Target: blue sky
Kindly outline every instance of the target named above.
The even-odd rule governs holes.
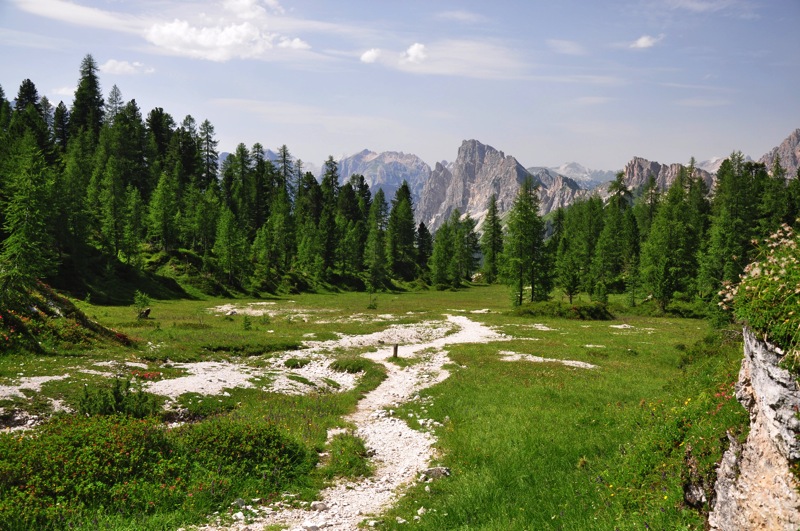
[[[554,166],[573,160],[595,169],[621,169],[634,155],[666,163],[725,156],[735,149],[758,158],[800,126],[800,0],[465,0],[228,0],[206,1],[146,0],[0,0],[0,84],[11,99],[24,78],[31,78],[42,96],[71,105],[81,59],[90,52],[98,63],[104,95],[116,84],[125,100],[136,99],[144,115],[158,105],[180,122],[186,114],[213,123],[221,150],[232,151],[239,142],[274,149],[285,143],[296,157],[315,164],[365,149],[413,152],[429,163],[454,159],[462,140],[474,138],[513,155],[524,165]]]

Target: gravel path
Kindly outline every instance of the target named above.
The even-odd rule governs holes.
[[[418,357],[423,360],[403,369],[385,360],[393,354],[392,346],[381,348],[363,356],[385,365],[387,372],[387,379],[360,401],[355,412],[346,419],[357,426],[356,435],[362,438],[373,455],[375,470],[373,477],[356,482],[342,482],[324,490],[320,496],[321,502],[314,502],[310,509],[261,507],[239,504],[243,510],[234,514],[234,518],[240,520],[227,527],[204,526],[203,530],[257,531],[269,525],[284,525],[293,530],[355,530],[361,521],[378,515],[397,499],[404,487],[419,477],[434,456],[433,446],[435,439],[430,432],[411,429],[406,422],[391,415],[389,410],[415,398],[419,391],[444,380],[450,374],[442,367],[450,361],[444,349],[450,345],[508,340],[510,338],[464,316],[448,316],[446,325],[455,333],[442,335],[443,327],[431,328],[430,323],[425,324],[414,333],[408,332],[408,327],[396,327],[396,343],[402,343],[401,338],[415,340],[425,336],[436,336],[429,340],[401,346],[398,353],[402,357]],[[365,342],[376,339],[362,336],[358,338],[342,338],[346,342]],[[244,511],[259,516],[254,520],[244,521]],[[390,333],[382,333],[380,341],[389,344]],[[335,342],[313,345],[317,348],[331,348]],[[416,419],[420,424],[430,426],[432,421],[425,419]]]

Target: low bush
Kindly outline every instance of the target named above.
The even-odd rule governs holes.
[[[371,361],[358,357],[339,358],[330,363],[329,367],[335,371],[349,373],[353,374],[366,371],[370,367]]]
[[[307,358],[290,358],[284,361],[284,366],[290,369],[298,369],[304,367],[309,364],[311,360]]]
[[[800,375],[800,312],[798,308],[800,300],[800,238],[789,225],[784,225],[775,234],[771,235],[761,247],[758,257],[747,266],[739,284],[735,286],[726,284],[720,294],[724,299],[718,304],[727,311],[732,306],[736,317],[761,335],[765,335],[771,342],[785,351],[787,368]]]
[[[159,402],[155,395],[143,391],[140,384],[132,388],[130,379],[124,381],[119,378],[115,378],[111,386],[90,387],[86,384],[78,404],[78,412],[85,416],[112,415],[118,414],[140,419],[156,415],[159,410]]]
[[[183,453],[190,457],[192,461],[210,471],[214,471],[220,474],[236,474],[254,475],[266,482],[264,486],[270,489],[277,489],[302,473],[307,473],[315,466],[314,458],[302,445],[281,435],[274,426],[261,422],[246,422],[228,417],[216,417],[200,423],[186,425],[175,431],[174,439]]]
[[[565,303],[558,301],[544,301],[525,304],[513,310],[514,315],[524,316],[590,320],[609,320],[615,317],[610,313],[606,304],[599,302],[575,302],[572,304]]]

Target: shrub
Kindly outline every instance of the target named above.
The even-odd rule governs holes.
[[[607,305],[599,302],[589,302],[591,303],[577,302],[571,304],[555,301],[532,302],[521,306],[513,310],[514,315],[526,316],[589,320],[608,320],[613,319],[613,315],[609,311]]]
[[[277,489],[300,474],[307,473],[315,466],[312,455],[300,444],[280,434],[274,426],[259,422],[254,422],[232,419],[228,417],[216,417],[203,422],[184,426],[174,433],[182,451],[190,456],[191,460],[208,470],[220,473],[250,475],[262,478],[270,489]]]
[[[124,381],[116,377],[112,386],[90,387],[86,384],[78,404],[78,412],[85,416],[112,415],[116,414],[128,416],[135,418],[142,418],[156,415],[159,409],[158,401],[155,396],[142,390],[140,384],[132,389],[130,379]]]
[[[17,529],[29,529],[70,527],[73,520],[88,508],[103,507],[106,511],[127,514],[140,514],[150,511],[152,497],[138,498],[134,484],[147,481],[159,481],[169,469],[167,460],[171,449],[163,429],[155,419],[136,420],[118,416],[97,418],[62,417],[42,426],[34,436],[0,435],[0,521],[17,524]]]
[[[284,366],[290,369],[298,369],[303,367],[309,364],[311,360],[307,358],[290,358],[284,361]]]
[[[735,286],[726,283],[720,293],[723,299],[719,304],[722,309],[727,310],[733,307],[736,318],[743,322],[786,352],[789,368],[797,372],[800,365],[798,346],[800,339],[800,268],[800,249],[798,249],[798,235],[785,223],[776,233],[771,235],[761,246],[757,258],[747,266],[739,284]]]
[[[370,366],[370,361],[359,357],[349,357],[335,360],[328,366],[335,371],[341,372],[352,373],[352,374],[366,371]]]

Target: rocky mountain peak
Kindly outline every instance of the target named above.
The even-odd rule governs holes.
[[[415,155],[392,151],[379,153],[367,149],[347,157],[342,157],[338,162],[340,178],[344,183],[354,174],[362,174],[374,195],[379,187],[384,190],[387,200],[391,200],[403,181],[407,181],[413,196],[418,197],[431,172],[430,166]]]
[[[777,156],[780,158],[780,162],[782,166],[786,171],[787,178],[791,178],[797,175],[798,168],[800,168],[800,129],[796,129],[778,146],[774,148],[769,152],[761,157],[758,161],[765,164],[770,171]]]

